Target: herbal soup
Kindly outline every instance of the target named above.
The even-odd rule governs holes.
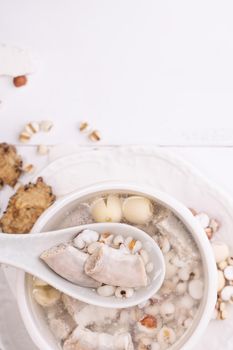
[[[105,194],[100,197],[90,197],[86,202],[81,202],[58,223],[57,227],[61,228],[98,222],[121,222],[136,226],[148,233],[159,245],[164,256],[166,267],[166,274],[164,282],[161,288],[152,298],[137,306],[125,309],[113,309],[98,307],[81,302],[61,293],[40,280],[33,278],[33,295],[37,303],[42,306],[50,329],[64,350],[163,350],[168,349],[177,342],[191,328],[202,299],[204,290],[204,280],[202,263],[200,254],[196,245],[190,234],[178,218],[169,210],[146,197],[117,193],[115,194]],[[121,236],[107,237],[109,245],[113,245],[115,249],[124,249],[126,254],[137,256],[142,260],[146,271],[152,271],[154,267],[149,260],[148,253],[141,247],[140,243],[128,237],[124,240]],[[127,298],[132,296],[134,289],[129,287],[109,285],[101,282],[96,291],[106,297],[114,295],[119,298]],[[94,245],[83,234],[82,241],[76,242],[83,251],[95,252]]]

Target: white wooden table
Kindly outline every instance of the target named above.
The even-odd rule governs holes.
[[[146,143],[167,147],[191,162],[204,173],[233,194],[233,148],[233,23],[232,19],[233,7],[232,1],[208,0],[198,0],[194,2],[183,0],[173,1],[135,0],[49,0],[34,1],[28,0],[8,0],[1,3],[0,20],[0,42],[29,48],[38,60],[37,70],[29,79],[28,86],[18,89],[13,87],[10,79],[1,77],[0,82],[1,117],[0,140],[18,144],[18,134],[24,124],[31,120],[52,119],[55,124],[54,130],[48,135],[36,135],[30,144],[19,148],[29,162],[38,163],[39,167],[47,163],[46,157],[37,157],[34,145],[40,143],[54,144],[72,142],[88,145],[87,139],[78,133],[78,124],[80,120],[87,120],[96,128],[100,130],[103,136],[102,144],[129,144]]]

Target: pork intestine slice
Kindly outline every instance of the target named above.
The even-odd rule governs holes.
[[[120,309],[112,308],[106,308],[98,306],[87,304],[82,302],[67,295],[62,294],[62,300],[65,308],[79,326],[83,328],[86,328],[94,324],[97,324],[99,328],[100,326],[103,327],[110,324],[116,320],[120,313]]]
[[[199,253],[197,248],[194,242],[191,234],[182,222],[171,212],[167,217],[162,220],[156,225],[160,232],[164,235],[168,237],[171,245],[175,247],[179,257],[187,256],[186,261],[193,264],[193,260],[199,260]]]
[[[84,270],[84,266],[89,254],[80,251],[71,245],[65,244],[61,244],[57,246],[43,252],[40,257],[48,266],[60,276],[73,283],[80,286],[85,287],[96,288],[102,284],[98,282],[85,274]]]
[[[84,328],[77,327],[70,336],[64,343],[63,350],[133,350],[134,348],[131,337],[130,333],[124,333],[120,334],[112,335],[105,333],[93,332],[89,330]]]
[[[134,288],[145,287],[148,281],[144,263],[140,256],[136,254],[135,255],[126,253],[119,249],[117,249],[104,245],[98,249],[91,255],[87,258],[85,265],[85,273],[97,281],[106,284],[115,286],[130,287]]]

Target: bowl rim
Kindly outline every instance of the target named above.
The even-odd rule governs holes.
[[[208,239],[203,229],[187,207],[173,197],[161,191],[148,186],[140,185],[129,182],[107,182],[105,181],[78,189],[60,198],[42,214],[35,224],[31,232],[35,231],[38,226],[42,227],[60,210],[70,203],[83,197],[109,191],[130,191],[147,196],[162,203],[176,214],[192,234],[197,244],[202,257],[202,261],[206,271],[206,302],[203,308],[201,317],[192,334],[179,349],[185,350],[192,349],[195,344],[202,335],[212,316],[216,301],[217,289],[217,269],[213,253]],[[25,283],[26,281],[26,272],[18,270],[17,275],[16,288],[17,302],[23,321],[29,334],[36,345],[41,349],[54,350],[47,343],[45,339],[37,328],[29,308]]]

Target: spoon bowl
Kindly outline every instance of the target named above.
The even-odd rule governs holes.
[[[0,234],[0,262],[19,268],[35,276],[68,295],[81,301],[91,304],[104,307],[117,308],[124,308],[133,306],[143,302],[148,299],[159,290],[163,282],[165,275],[165,262],[161,251],[156,242],[145,232],[135,227],[126,224],[116,223],[96,223],[73,227],[55,231],[31,234],[27,235],[23,234]],[[142,242],[142,247],[148,252],[150,261],[154,266],[154,270],[149,275],[150,281],[147,286],[136,290],[132,297],[119,299],[114,296],[108,297],[100,296],[95,289],[78,286],[68,281],[57,274],[52,270],[38,257],[46,250],[57,245],[71,241],[77,234],[86,229],[97,231],[99,233],[109,232],[115,235],[120,235],[125,238],[129,236]]]

